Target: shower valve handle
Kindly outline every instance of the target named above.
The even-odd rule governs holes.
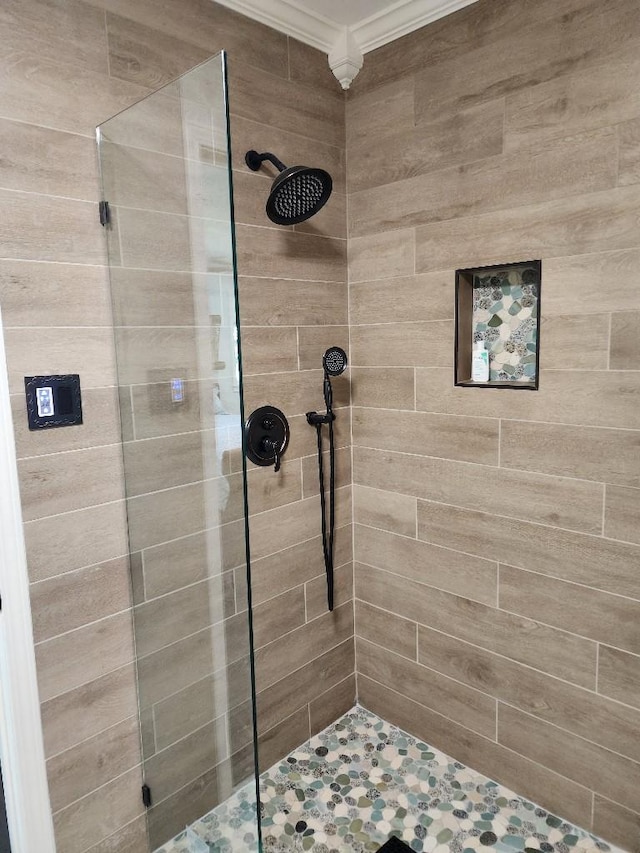
[[[273,456],[275,464],[274,465],[274,472],[279,472],[281,465],[280,448],[277,441],[266,436],[262,441],[262,446],[265,451]]]

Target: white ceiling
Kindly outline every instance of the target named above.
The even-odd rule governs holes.
[[[398,2],[392,3],[387,0],[297,0],[298,5],[323,16],[340,25],[353,25],[373,15],[386,10],[391,6],[397,6]]]

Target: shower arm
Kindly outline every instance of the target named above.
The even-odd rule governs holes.
[[[254,171],[258,171],[265,160],[269,161],[281,172],[285,170],[286,166],[273,154],[269,152],[261,153],[261,154],[254,150],[248,150],[245,156],[245,162],[250,169]]]

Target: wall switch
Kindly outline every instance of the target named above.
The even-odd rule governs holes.
[[[146,385],[149,410],[153,415],[160,415],[171,411],[183,413],[192,408],[198,396],[189,389],[189,371],[184,365],[165,368],[155,368],[148,370]]]
[[[184,401],[184,380],[180,378],[171,378],[171,399],[172,403],[180,403]]]
[[[36,400],[38,417],[51,417],[54,415],[53,390],[49,385],[45,387],[36,387]]]
[[[25,377],[25,387],[29,430],[35,430],[82,424],[82,407],[79,375],[75,374],[68,375],[57,375]]]

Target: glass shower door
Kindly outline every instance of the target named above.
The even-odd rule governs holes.
[[[115,332],[134,605],[134,624],[144,777],[150,850],[210,850],[203,842],[220,842],[210,848],[259,850],[250,615],[248,605],[244,460],[241,448],[242,401],[224,54],[205,63],[100,126],[98,136],[103,185]]]

